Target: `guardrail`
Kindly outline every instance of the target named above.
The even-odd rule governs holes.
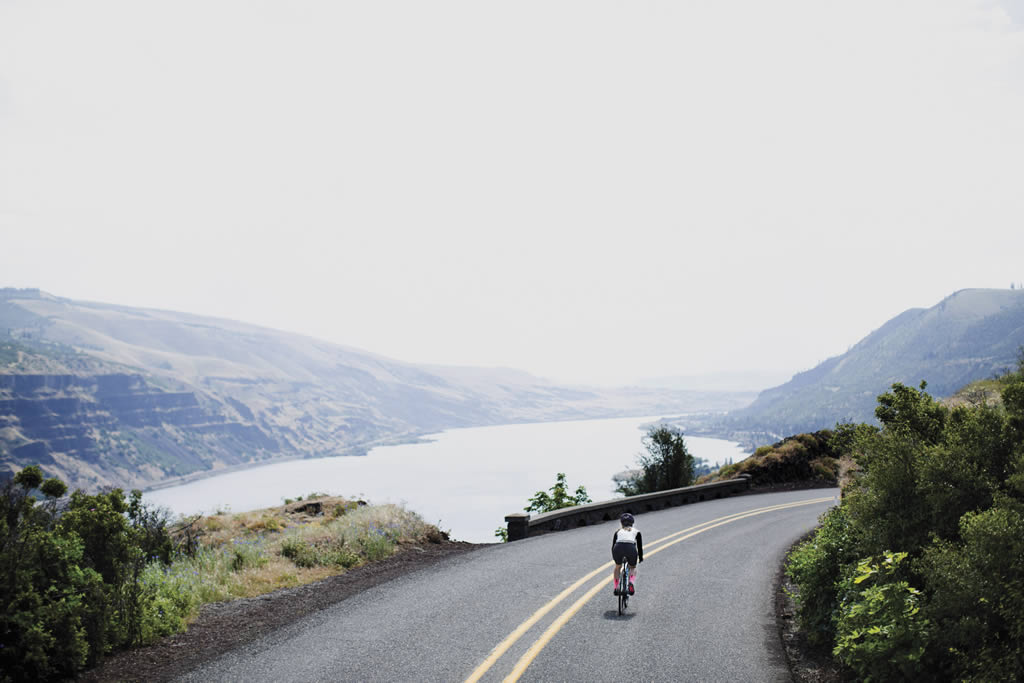
[[[520,540],[533,534],[572,529],[617,519],[624,511],[635,515],[651,511],[725,497],[750,489],[750,475],[741,475],[735,479],[686,487],[564,508],[532,517],[529,513],[513,513],[505,517],[509,541]]]

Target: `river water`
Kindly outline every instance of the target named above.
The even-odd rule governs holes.
[[[428,442],[375,448],[368,455],[289,461],[229,473],[146,493],[145,499],[179,514],[210,513],[220,510],[240,512],[283,504],[283,500],[318,492],[365,499],[373,503],[400,503],[451,533],[454,539],[476,542],[494,542],[494,529],[504,525],[504,515],[522,510],[531,495],[554,485],[557,472],[565,472],[571,490],[582,484],[595,502],[615,497],[612,475],[635,466],[636,457],[642,450],[643,427],[657,417],[607,419],[521,424],[450,430],[427,437]],[[739,445],[725,440],[686,436],[686,444],[691,454],[715,464],[746,457]]]

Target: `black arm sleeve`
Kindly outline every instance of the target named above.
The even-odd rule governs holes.
[[[638,561],[641,562],[643,561],[642,532],[638,532],[636,538],[637,547],[638,555]]]
[[[615,542],[616,544],[617,535],[618,531],[616,530],[613,535],[612,544],[612,548],[614,551]]]

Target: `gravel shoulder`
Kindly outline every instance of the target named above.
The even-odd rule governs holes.
[[[197,619],[190,624],[186,632],[167,637],[150,646],[116,653],[109,657],[99,666],[82,674],[75,680],[87,682],[126,681],[167,681],[188,672],[225,653],[317,611],[371,588],[409,573],[428,568],[449,557],[469,552],[488,545],[453,541],[404,546],[399,552],[385,560],[353,569],[343,574],[295,588],[285,589],[257,597],[204,605]]]

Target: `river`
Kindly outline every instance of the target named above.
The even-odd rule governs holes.
[[[636,457],[642,450],[642,426],[658,419],[650,417],[621,418],[507,425],[450,430],[425,437],[428,442],[375,448],[367,455],[290,461],[236,471],[145,493],[145,499],[179,514],[210,513],[220,510],[239,512],[279,505],[286,499],[317,492],[361,498],[374,503],[399,502],[450,533],[454,539],[476,542],[494,542],[494,529],[504,525],[504,515],[522,510],[531,495],[554,485],[557,472],[565,472],[571,491],[583,484],[594,501],[615,497],[612,475],[635,466]],[[738,444],[724,440],[686,436],[689,453],[715,464],[746,457]]]

